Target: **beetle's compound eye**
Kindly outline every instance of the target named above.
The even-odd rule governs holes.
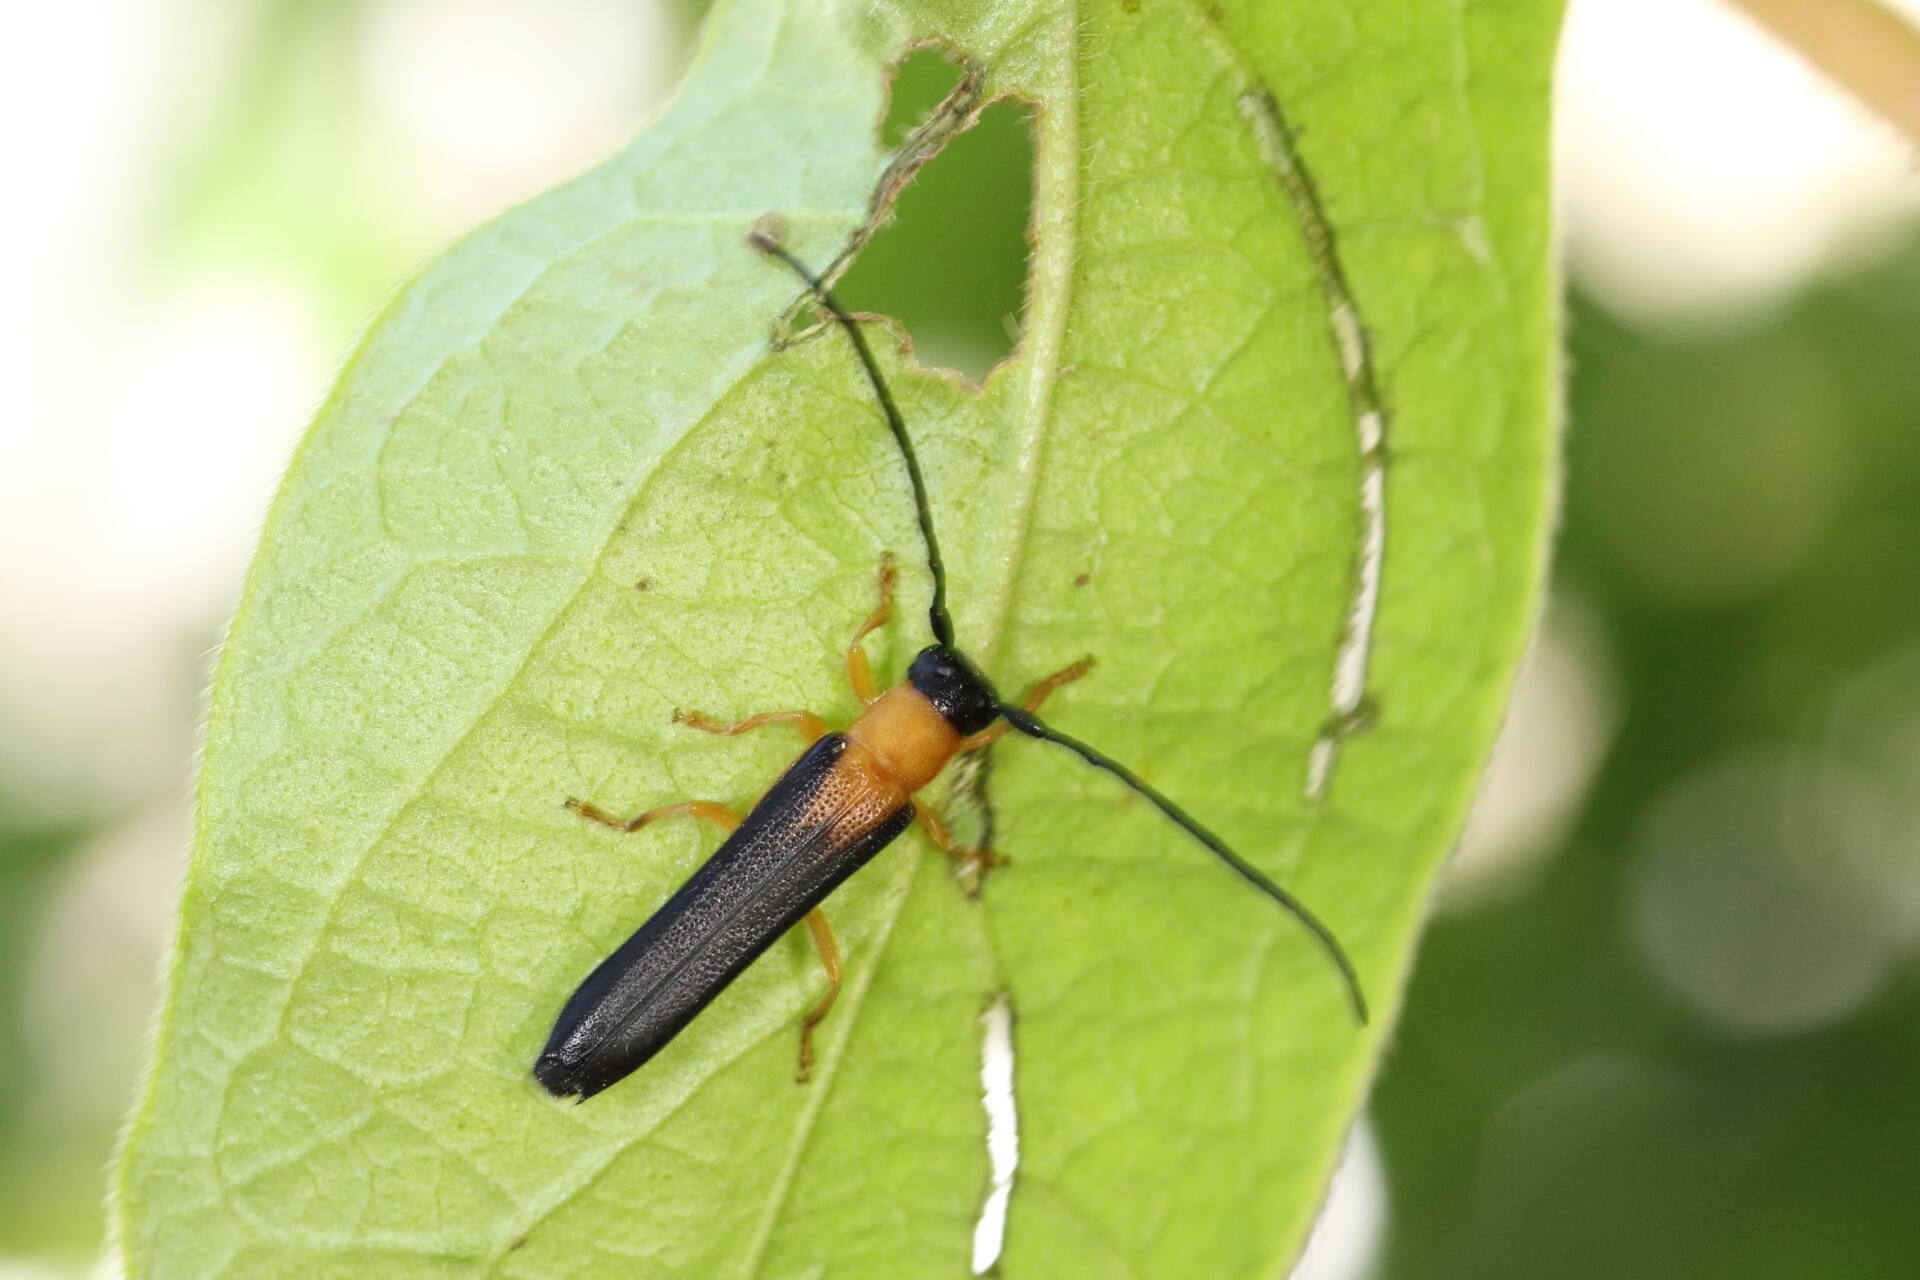
[[[949,648],[936,644],[923,649],[916,657],[908,672],[908,683],[931,702],[963,737],[987,728],[998,715],[998,697],[991,683],[964,658]]]

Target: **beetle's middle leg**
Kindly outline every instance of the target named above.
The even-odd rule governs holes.
[[[867,635],[890,620],[896,571],[892,554],[888,552],[882,555],[877,575],[879,601],[857,630],[844,651],[848,681],[864,704],[870,704],[878,698],[870,665],[861,644]],[[675,722],[706,732],[731,736],[769,725],[792,723],[810,745],[830,731],[822,717],[808,710],[761,713],[736,722],[723,722],[694,710],[676,709],[673,716]]]
[[[588,820],[631,834],[662,818],[677,816],[690,816],[713,824],[729,835],[738,826],[741,819],[731,808],[718,802],[706,801],[693,801],[650,809],[629,820],[619,819],[587,801],[569,797],[564,805]]]
[[[792,723],[810,745],[828,732],[828,727],[823,719],[810,711],[788,711],[761,713],[737,722],[721,722],[696,711],[676,709],[673,716],[674,722],[714,734],[732,736],[771,724]]]
[[[969,847],[960,844],[933,810],[923,804],[916,807],[916,817],[927,838],[954,861],[970,897],[976,897],[987,872],[1009,865],[1007,859],[985,847]],[[1021,705],[1028,711],[1036,711],[1055,689],[1079,679],[1092,667],[1092,658],[1084,658],[1046,677],[1032,687]],[[1003,720],[988,728],[962,739],[955,753],[969,751],[988,745],[1009,731],[1010,726]]]
[[[990,870],[1007,866],[1008,860],[986,848],[974,848],[961,845],[928,804],[916,804],[916,819],[930,842],[953,860],[962,875],[976,885]],[[978,896],[976,887],[968,896]]]

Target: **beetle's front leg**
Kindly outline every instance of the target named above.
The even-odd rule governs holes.
[[[869,662],[861,643],[868,634],[886,623],[892,617],[892,603],[896,574],[892,552],[884,552],[877,573],[878,602],[850,640],[845,653],[846,666],[849,683],[863,704],[872,704],[878,696]]]
[[[1035,712],[1042,706],[1053,691],[1086,675],[1093,665],[1093,658],[1089,657],[1077,661],[1037,682],[1029,691],[1022,704],[1024,711]],[[1011,726],[1002,720],[962,740],[956,749],[961,752],[974,750],[992,743],[1007,733]]]

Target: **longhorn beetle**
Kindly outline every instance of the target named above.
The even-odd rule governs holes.
[[[1335,935],[1311,911],[1182,809],[1119,762],[1044,723],[1036,713],[1051,691],[1085,674],[1092,660],[1083,659],[1040,681],[1019,706],[1002,702],[993,686],[958,649],[946,601],[947,584],[922,471],[906,426],[859,327],[817,276],[766,231],[757,228],[748,240],[756,249],[787,264],[850,340],[904,461],[932,581],[929,621],[934,642],[916,655],[903,682],[877,693],[861,641],[890,618],[894,573],[890,556],[880,562],[880,601],[856,631],[845,653],[847,678],[866,708],[845,732],[829,732],[822,719],[806,711],[771,712],[726,725],[694,713],[676,712],[675,720],[711,732],[731,735],[773,723],[794,724],[811,743],[742,820],[718,802],[694,801],[653,809],[624,821],[579,798],[565,801],[581,817],[630,833],[666,816],[693,816],[725,830],[724,842],[681,888],[586,978],[563,1008],[532,1073],[551,1094],[587,1099],[644,1065],[784,931],[805,918],[827,973],[829,990],[802,1020],[798,1079],[806,1080],[812,1063],[811,1032],[833,1005],[840,986],[839,948],[818,904],[917,818],[935,845],[957,858],[987,862],[990,853],[959,848],[930,810],[916,810],[911,795],[932,781],[955,755],[985,746],[1011,730],[1060,745],[1133,790],[1305,926],[1337,967],[1359,1023],[1367,1022],[1366,1002],[1353,967]]]

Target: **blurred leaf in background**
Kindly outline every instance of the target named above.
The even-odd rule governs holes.
[[[0,1232],[0,1251],[66,1245],[70,1261],[84,1261],[98,1232],[98,1199],[85,1197],[87,1184],[96,1178],[101,1149],[65,1150],[66,1126],[59,1115],[47,1115],[33,1105],[43,1097],[46,1073],[54,1066],[28,1047],[24,1029],[35,1013],[42,1025],[55,1025],[80,1012],[53,1008],[27,1009],[27,976],[57,870],[75,851],[85,831],[74,829],[8,830],[0,814]],[[83,1036],[79,1047],[84,1051],[90,1037]]]
[[[1920,246],[1818,286],[1740,332],[1680,336],[1632,328],[1585,303],[1573,315],[1569,489],[1558,589],[1602,629],[1622,718],[1605,764],[1569,837],[1525,896],[1441,917],[1427,936],[1398,1046],[1373,1104],[1394,1208],[1384,1277],[1727,1280],[1910,1277],[1920,1272],[1920,1235],[1912,1227],[1913,1149],[1920,1107],[1909,1081],[1920,1038],[1920,591],[1913,585],[1920,512]]]
[[[0,776],[0,1273],[71,1275],[94,1271],[103,1242],[102,1178],[151,1025],[156,971],[189,834],[185,796],[198,749],[198,701],[273,482],[344,351],[400,278],[453,235],[618,146],[667,88],[693,15],[642,0],[321,3],[263,0],[216,6],[98,0],[36,9],[21,40],[34,49],[0,84],[11,155],[36,194],[0,209],[8,249],[0,308],[11,399],[0,442]]]

